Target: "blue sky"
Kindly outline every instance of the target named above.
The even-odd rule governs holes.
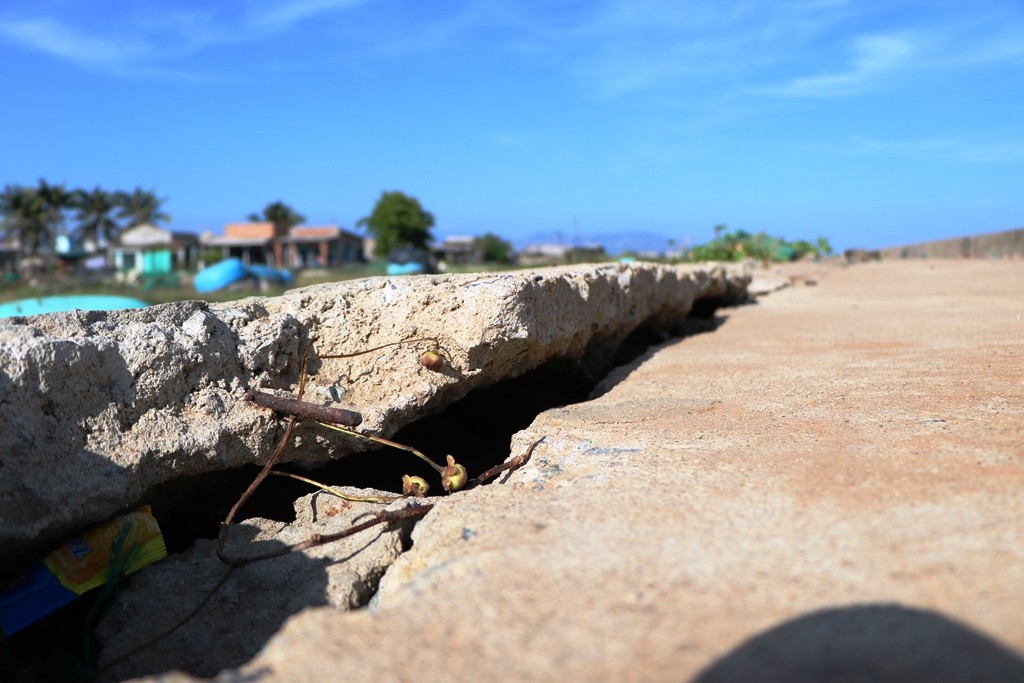
[[[0,6],[0,105],[6,133],[0,154],[0,183],[34,184],[38,178],[82,188],[156,189],[178,230],[216,231],[275,200],[285,200],[315,224],[355,225],[385,189],[413,194],[437,218],[436,236],[494,231],[514,241],[542,233],[582,242],[595,235],[644,231],[691,244],[708,241],[715,223],[796,239],[828,236],[836,248],[892,245],[1024,226],[1024,4],[1018,0],[926,1],[808,0],[750,2],[729,0],[508,1],[500,0],[252,0],[198,1],[8,0]]]

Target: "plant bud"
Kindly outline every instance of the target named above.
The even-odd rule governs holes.
[[[445,467],[442,476],[442,484],[445,491],[451,493],[459,490],[466,484],[468,477],[465,467],[456,463],[452,455],[447,455],[447,467]]]
[[[429,484],[421,477],[417,476],[403,475],[402,482],[402,490],[404,495],[415,497],[425,497],[429,490]]]
[[[421,364],[429,370],[437,372],[441,370],[444,365],[444,361],[441,355],[435,351],[428,351],[423,353],[420,360]]]

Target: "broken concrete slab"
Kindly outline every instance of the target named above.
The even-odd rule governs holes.
[[[599,371],[618,343],[640,325],[672,325],[682,320],[697,300],[729,301],[744,298],[747,278],[720,268],[612,264],[503,273],[370,279],[298,289],[276,298],[252,298],[225,304],[188,301],[129,311],[81,312],[3,320],[0,328],[0,454],[0,575],[59,536],[99,521],[136,502],[156,486],[176,478],[266,461],[284,428],[274,414],[243,399],[247,387],[293,396],[299,382],[300,355],[310,340],[317,355],[347,354],[407,339],[432,337],[447,359],[441,372],[430,371],[417,362],[425,344],[384,348],[366,356],[313,361],[305,400],[359,411],[368,434],[387,436],[420,417],[436,412],[472,391],[562,357]],[[285,460],[325,461],[368,446],[310,426],[301,426]]]
[[[228,666],[240,666],[250,660],[288,617],[308,607],[324,605],[342,611],[365,606],[375,592],[382,574],[406,548],[410,526],[380,526],[370,532],[230,570],[216,555],[216,540],[199,540],[194,547],[140,572],[115,596],[113,605],[95,630],[101,649],[99,681],[115,681],[177,669],[199,676],[212,676]],[[341,499],[323,491],[302,497],[295,502],[296,519],[292,524],[253,517],[230,528],[225,551],[229,557],[244,558],[303,542],[316,534],[327,535],[343,531],[357,518],[385,509],[380,503]],[[346,495],[359,497],[394,496],[378,490],[344,489]],[[403,508],[415,502],[403,499],[386,509]]]
[[[340,679],[348,681],[605,680],[665,681],[834,680],[913,681],[1024,680],[1024,450],[1024,303],[1024,263],[875,263],[831,272],[813,288],[789,288],[756,305],[733,309],[717,332],[669,342],[599,388],[591,402],[545,412],[513,441],[514,455],[543,435],[528,464],[501,483],[442,498],[412,532],[413,546],[386,572],[373,608],[349,614],[316,607],[291,618],[250,664],[219,674],[217,682]],[[169,673],[159,681],[194,680]]]

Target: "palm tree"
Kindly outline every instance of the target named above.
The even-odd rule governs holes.
[[[281,201],[276,201],[267,205],[263,210],[262,215],[258,213],[253,213],[249,215],[248,220],[255,222],[265,221],[273,224],[275,234],[280,235],[285,234],[288,229],[305,221],[305,217],[295,211],[289,206]]]
[[[7,184],[0,194],[0,241],[7,243],[13,243],[19,239],[19,227],[22,221],[21,212],[21,196],[22,190],[20,186]]]
[[[47,204],[35,188],[7,184],[0,196],[0,222],[6,239],[19,243],[22,253],[33,256],[41,246],[49,244],[53,236],[49,226]]]
[[[69,191],[63,184],[51,185],[44,179],[40,179],[36,191],[44,207],[45,219],[50,235],[64,234],[66,221],[65,212],[72,208],[75,195],[75,191]]]
[[[124,220],[124,228],[131,228],[145,224],[155,225],[162,222],[171,222],[171,216],[160,209],[166,198],[158,198],[153,190],[144,190],[138,186],[133,192],[129,193],[121,191],[114,193],[114,203],[118,207],[116,218]]]
[[[116,207],[115,200],[115,195],[99,187],[89,191],[79,190],[74,193],[73,205],[76,210],[75,217],[77,224],[74,232],[84,240],[91,240],[98,244],[104,244],[116,237],[119,231],[119,227],[112,215]]]

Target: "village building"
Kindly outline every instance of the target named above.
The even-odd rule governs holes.
[[[363,238],[357,234],[336,226],[296,226],[287,228],[268,222],[227,223],[222,236],[204,235],[202,241],[204,249],[219,250],[220,259],[239,258],[245,265],[260,264],[281,268],[320,268],[337,267],[347,264],[363,262]]]
[[[450,236],[444,240],[436,250],[439,258],[447,264],[474,264],[483,262],[483,255],[477,246],[475,240],[472,236]]]
[[[530,267],[607,261],[607,255],[604,247],[598,244],[573,246],[549,243],[529,245],[519,253],[517,261],[521,266]]]
[[[282,256],[286,268],[321,268],[336,267],[348,264],[363,262],[363,239],[360,235],[335,226],[296,226],[290,229],[288,237],[283,242]]]
[[[117,271],[128,276],[143,276],[167,274],[179,270],[194,270],[198,265],[200,255],[199,235],[187,232],[174,232],[148,224],[143,224],[123,231],[114,243],[108,246],[109,261]]]

